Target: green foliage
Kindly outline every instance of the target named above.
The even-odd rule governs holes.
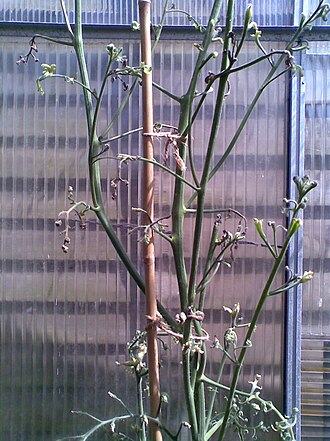
[[[250,323],[241,323],[240,304],[223,308],[230,316],[230,325],[223,335],[211,339],[204,325],[204,302],[209,283],[223,265],[231,266],[234,248],[246,237],[246,220],[244,215],[230,208],[214,211],[218,215],[213,226],[206,260],[201,264],[200,253],[203,223],[206,211],[205,198],[210,180],[226,162],[265,88],[287,72],[302,74],[302,68],[295,64],[293,52],[306,49],[306,44],[300,43],[302,33],[319,18],[326,19],[330,9],[329,4],[321,1],[309,17],[303,16],[299,27],[283,50],[267,51],[261,41],[261,31],[253,20],[252,5],[247,6],[243,28],[238,36],[234,32],[233,23],[235,0],[228,0],[225,29],[221,30],[218,25],[222,1],[214,0],[207,26],[202,26],[187,12],[166,5],[161,24],[155,28],[155,43],[159,40],[165,17],[169,13],[182,13],[197,31],[202,40],[195,43],[198,53],[192,72],[187,72],[186,92],[179,97],[154,82],[154,87],[178,104],[180,117],[178,123],[173,125],[155,124],[153,132],[143,135],[165,140],[165,160],[162,164],[155,160],[121,153],[114,157],[106,156],[111,141],[138,132],[141,128],[107,139],[107,135],[120,115],[142,75],[152,73],[152,67],[144,64],[131,68],[121,50],[112,44],[107,45],[108,62],[99,91],[91,90],[83,46],[81,27],[81,3],[76,0],[76,12],[75,27],[73,32],[62,0],[62,9],[80,68],[80,79],[56,73],[56,66],[43,64],[42,74],[37,81],[38,90],[43,94],[41,82],[52,77],[58,77],[82,87],[85,103],[89,142],[89,168],[91,188],[91,203],[74,201],[73,188],[69,189],[70,208],[59,213],[58,226],[64,218],[64,232],[63,252],[69,249],[68,221],[73,213],[78,214],[83,225],[85,212],[90,209],[98,218],[128,272],[141,290],[145,291],[144,281],[117,236],[106,214],[103,203],[99,162],[104,159],[120,161],[118,175],[112,182],[115,198],[117,185],[125,181],[120,176],[120,167],[133,161],[149,162],[171,176],[175,182],[171,213],[172,231],[168,232],[163,222],[165,218],[154,220],[149,218],[147,224],[138,226],[143,232],[141,241],[148,246],[152,231],[171,244],[175,266],[181,309],[175,318],[158,302],[158,318],[147,317],[149,327],[156,327],[169,338],[173,338],[182,348],[182,379],[189,422],[183,422],[174,434],[162,422],[161,407],[167,404],[168,397],[162,394],[158,414],[151,416],[145,411],[144,391],[148,389],[148,367],[144,360],[147,349],[144,332],[138,331],[128,346],[129,359],[122,364],[134,374],[136,379],[137,407],[133,411],[113,393],[108,394],[121,404],[126,413],[104,421],[81,411],[95,422],[94,426],[84,434],[69,438],[84,441],[92,437],[95,432],[108,427],[111,439],[133,439],[122,432],[126,422],[130,424],[136,441],[147,441],[147,425],[152,421],[161,428],[164,438],[175,441],[180,439],[182,429],[189,430],[192,441],[206,441],[212,438],[223,441],[232,429],[239,440],[262,439],[265,433],[273,431],[286,441],[293,441],[297,410],[293,408],[292,415],[286,417],[272,403],[261,397],[260,377],[256,376],[250,383],[252,388],[247,392],[238,389],[238,383],[247,351],[251,348],[258,320],[269,296],[279,295],[300,284],[308,282],[314,276],[310,270],[296,275],[289,267],[286,284],[273,287],[291,241],[302,225],[301,212],[307,206],[307,194],[317,185],[306,176],[293,178],[297,189],[297,199],[284,199],[283,213],[287,215],[287,225],[278,225],[270,221],[265,228],[262,220],[254,219],[256,231],[272,257],[272,267],[257,303]],[[269,72],[257,91],[236,132],[220,160],[215,161],[215,149],[224,102],[230,91],[229,76],[265,61],[269,64]],[[191,144],[192,128],[208,94],[216,92],[216,102],[205,149],[206,153],[201,175],[197,173]],[[98,118],[105,88],[109,80],[121,82],[126,95],[117,112],[102,133],[98,133]],[[191,263],[189,268],[184,255],[185,239],[183,225],[187,214],[194,215],[194,239],[192,244]],[[197,85],[204,68],[210,60],[219,56],[213,49],[212,43],[219,45],[222,55],[217,72],[209,72],[202,92],[196,93]],[[239,62],[242,49],[250,37],[262,55],[243,64]],[[208,350],[218,351],[221,362],[215,379],[206,376]],[[232,230],[220,230],[220,212],[232,215],[237,221]],[[225,363],[232,364],[233,372],[229,385],[222,384]],[[30,51],[17,62],[25,63],[37,50],[34,37],[30,43]],[[166,163],[170,154],[175,160],[175,172]],[[185,187],[193,191],[191,198],[185,202]],[[187,162],[191,170],[191,181],[186,178]],[[216,396],[222,392],[222,405],[218,407]],[[200,280],[196,270],[204,264]],[[139,23],[133,22],[132,30],[139,30]],[[125,78],[135,78],[132,86]],[[145,214],[143,208],[134,209]]]

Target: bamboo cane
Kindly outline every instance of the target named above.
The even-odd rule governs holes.
[[[160,397],[159,365],[158,360],[157,328],[151,321],[147,327],[148,364],[150,395],[150,410],[151,416],[156,417],[159,411]],[[150,229],[150,241],[144,244],[143,254],[144,256],[145,280],[146,308],[146,315],[155,321],[157,314],[157,302],[155,276],[155,265],[154,242],[152,231]],[[148,66],[151,66],[151,49],[150,18],[151,0],[139,0],[141,47],[141,62]],[[145,162],[143,166],[143,207],[146,213],[146,224],[153,220],[154,212],[154,172],[152,163]],[[152,74],[144,72],[142,76],[143,127],[143,133],[153,133],[153,112],[152,89]],[[153,159],[153,141],[151,136],[143,136],[143,156],[148,159]],[[160,429],[155,423],[151,423],[150,427],[151,431],[151,439],[154,441],[162,441],[162,435]]]

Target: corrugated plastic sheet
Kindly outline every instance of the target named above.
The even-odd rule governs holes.
[[[87,171],[87,144],[81,93],[78,87],[57,78],[43,83],[45,96],[37,95],[35,79],[41,72],[40,64],[17,65],[15,61],[27,50],[26,38],[2,38],[0,54],[1,105],[0,110],[0,131],[2,154],[0,185],[1,211],[1,259],[0,302],[1,336],[0,417],[1,437],[7,441],[43,441],[79,433],[91,424],[89,420],[69,414],[72,409],[87,411],[101,418],[109,416],[116,409],[106,392],[110,390],[129,401],[134,399],[133,380],[114,364],[126,358],[126,343],[137,329],[144,329],[144,301],[130,280],[94,217],[88,214],[86,229],[80,230],[77,221],[72,222],[70,251],[64,255],[61,250],[62,238],[54,225],[58,212],[68,206],[67,187],[72,184],[77,199],[90,201]],[[265,92],[237,146],[237,150],[213,182],[207,195],[207,206],[219,209],[231,207],[245,214],[249,225],[249,242],[257,241],[252,224],[252,217],[283,221],[280,209],[286,186],[286,82],[283,77]],[[251,243],[238,247],[234,264],[217,276],[206,301],[209,335],[220,335],[229,323],[221,307],[240,301],[245,322],[249,320],[272,261],[265,249]],[[256,373],[261,374],[265,393],[276,402],[280,401],[282,383],[282,340],[284,325],[281,298],[269,300],[257,331],[254,345],[249,354],[241,385],[246,389]],[[119,187],[118,198],[113,202],[111,181],[118,173],[116,161],[103,160],[102,164],[103,186],[107,211],[134,262],[141,261],[137,234],[127,234],[140,220],[130,207],[139,206],[141,189],[139,183],[141,168],[136,162],[121,170],[130,183]],[[245,112],[257,86],[264,78],[269,67],[267,62],[248,72],[231,78],[231,95],[227,99],[217,147],[217,159],[224,152]],[[197,50],[188,42],[167,42],[158,46],[154,64],[155,80],[180,95]],[[180,311],[171,254],[167,243],[157,241],[157,273],[161,301],[175,314]],[[162,353],[164,375],[163,390],[169,393],[172,404],[165,416],[171,425],[184,418],[181,397],[178,393],[177,345],[170,341],[170,353]],[[41,62],[56,63],[59,71],[73,76],[78,69],[71,50],[40,42],[39,55]],[[199,172],[215,97],[210,95],[193,134],[197,173]],[[107,56],[102,42],[86,42],[87,60],[91,70],[92,87],[99,85]],[[173,179],[157,170],[156,175],[156,216],[169,215],[169,204],[173,190]],[[137,89],[122,118],[112,130],[114,135],[140,126],[140,100]],[[117,107],[125,92],[117,80],[107,90],[101,112],[100,126],[105,125]],[[177,119],[179,109],[165,97],[155,92],[155,121],[174,124]],[[111,145],[111,154],[122,152],[134,155],[140,153],[140,137],[136,134]],[[120,41],[130,63],[138,65],[139,45],[131,41]],[[193,223],[188,219],[185,226],[187,236],[185,254],[189,263]],[[204,256],[214,217],[209,215],[205,220],[203,250]],[[249,43],[241,62],[256,55],[256,48]],[[164,146],[156,141],[156,157],[161,158]],[[212,353],[214,374],[219,354]],[[224,218],[224,229],[234,220]]]
[[[330,416],[329,412],[330,398],[329,390],[330,371],[329,367],[330,311],[330,293],[329,289],[330,275],[329,255],[330,243],[329,237],[330,189],[329,185],[330,155],[329,141],[330,127],[330,64],[329,59],[330,47],[328,42],[316,42],[311,47],[308,54],[304,57],[306,85],[305,120],[305,148],[306,152],[305,163],[306,172],[318,181],[318,186],[310,197],[311,203],[306,215],[304,223],[304,257],[305,269],[312,269],[314,273],[314,280],[304,288],[303,299],[302,373],[302,404],[303,408],[302,429],[302,438],[308,440],[313,439],[324,440],[329,439],[330,429]]]
[[[0,9],[0,21],[49,23],[64,23],[59,0],[3,0]],[[138,1],[126,0],[82,0],[83,22],[87,24],[97,24],[130,25],[138,16]],[[272,26],[293,25],[294,1],[288,1],[282,0],[270,2],[266,0],[258,0],[253,2],[254,12],[254,19],[261,25]],[[205,23],[213,2],[212,0],[177,0],[173,2],[169,1],[169,6],[175,3],[176,8],[187,11],[201,23]],[[187,17],[180,13],[169,13],[165,24],[172,25],[188,25]],[[242,0],[236,3],[237,15],[236,24],[241,25],[244,21],[245,8],[250,2],[246,0]],[[164,0],[153,0],[153,22],[158,23],[165,4]],[[68,0],[66,3],[70,21],[74,20],[73,12],[74,8],[74,0]]]

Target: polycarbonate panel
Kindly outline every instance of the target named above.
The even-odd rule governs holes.
[[[314,280],[304,288],[303,301],[302,379],[302,431],[303,439],[309,440],[313,439],[324,440],[329,439],[330,431],[330,416],[329,412],[330,398],[329,388],[330,372],[329,364],[330,334],[330,293],[329,289],[330,277],[329,253],[330,245],[329,233],[330,193],[329,183],[330,157],[329,139],[330,129],[330,64],[329,60],[330,48],[328,41],[311,44],[310,53],[304,58],[306,85],[305,121],[306,126],[305,133],[306,158],[305,163],[306,172],[318,181],[318,186],[310,197],[311,203],[305,215],[304,228],[304,254],[305,268],[314,270]]]
[[[305,68],[306,84],[306,102],[305,106],[306,126],[305,134],[306,138],[306,158],[305,163],[306,171],[318,181],[318,186],[311,195],[311,205],[306,214],[305,225],[305,232],[304,253],[306,264],[314,270],[315,276],[313,282],[306,287],[304,297],[304,333],[312,335],[330,335],[330,299],[327,288],[330,281],[329,256],[329,249],[330,241],[328,231],[330,225],[328,212],[330,203],[329,180],[329,157],[330,152],[328,140],[330,129],[330,115],[329,111],[330,93],[330,65],[329,60],[330,48],[328,43],[328,53],[326,49],[326,43],[322,43],[323,54],[319,55],[310,54],[306,58]],[[319,46],[315,50],[322,50]]]
[[[64,23],[59,0],[3,0],[0,9],[0,21],[21,22],[56,23]],[[82,0],[83,22],[87,24],[123,24],[128,25],[138,18],[138,0]],[[265,0],[257,0],[253,2],[254,14],[254,19],[261,25],[276,26],[293,24],[294,0],[287,1],[283,0],[272,2]],[[205,24],[210,10],[213,4],[213,0],[178,0],[169,3],[169,7],[174,3],[176,8],[189,12],[197,21]],[[189,25],[187,19],[183,14],[169,13],[166,20],[167,25]],[[162,14],[165,2],[164,0],[152,0],[153,23],[158,23]],[[245,10],[248,3],[252,3],[247,0],[239,0],[236,7],[237,13],[236,24],[241,25],[244,21]],[[73,14],[74,0],[66,0],[70,21],[74,20]],[[226,2],[224,0],[223,13],[224,18],[224,7]]]
[[[133,384],[128,376],[125,382],[120,381],[121,369],[115,366],[115,360],[124,360],[126,344],[137,327],[137,311],[136,290],[118,261],[93,216],[88,216],[86,231],[79,229],[77,220],[72,222],[70,235],[73,243],[67,256],[61,250],[62,237],[54,225],[58,212],[68,206],[67,193],[68,184],[75,188],[75,196],[81,200],[90,200],[86,169],[87,143],[83,121],[85,117],[79,89],[67,87],[63,80],[45,83],[45,97],[36,94],[35,78],[42,72],[40,64],[16,65],[17,55],[26,49],[27,39],[21,39],[16,42],[1,40],[1,139],[2,151],[1,174],[1,391],[1,439],[44,440],[77,433],[91,424],[85,418],[73,417],[69,412],[74,409],[90,410],[104,418],[114,410],[114,404],[107,396],[107,391],[115,389],[117,393],[128,397]],[[62,52],[40,44],[43,61],[58,64],[59,71],[75,73],[77,67],[71,52]],[[118,226],[118,234],[129,249],[133,243],[132,257],[136,251],[135,239],[127,237],[127,228],[121,228],[121,205],[111,201],[109,178],[104,184],[108,199],[109,214]],[[99,80],[100,52],[104,53],[103,48],[89,47],[88,62],[95,63],[92,78],[95,85]],[[115,105],[122,92],[119,86],[107,98],[107,105],[112,100]],[[125,206],[138,204],[135,191],[125,199]],[[126,52],[133,54],[135,45],[127,46]],[[136,96],[128,109],[133,118],[132,106],[137,102]],[[114,176],[114,165],[105,177]],[[124,123],[117,129],[124,132],[127,128]],[[129,174],[136,175],[137,168],[133,166]],[[130,211],[125,221],[133,222]],[[106,105],[102,110],[106,118],[108,111]],[[129,151],[135,148],[130,142]]]
[[[318,5],[320,3],[319,0],[302,0],[303,6],[303,7],[302,11],[306,14],[310,14]],[[315,24],[317,26],[330,26],[329,17],[328,20],[318,19]],[[299,18],[297,24],[298,26],[300,17]]]
[[[280,0],[275,2],[271,2],[264,0],[258,0],[253,2],[246,0],[241,0],[235,2],[235,25],[242,25],[244,22],[245,12],[248,4],[253,4],[253,19],[261,25],[275,26],[280,25],[289,25],[293,24],[293,14],[294,0],[288,1]],[[173,2],[169,2],[169,4],[174,3],[177,9],[183,10],[188,12],[201,23],[207,24],[208,14],[211,9],[214,2],[213,0],[178,0]],[[189,24],[186,17],[180,13],[169,13],[167,19],[166,24],[173,25],[185,25]],[[162,15],[164,0],[154,0],[153,3],[154,16],[157,22]],[[225,14],[227,2],[223,0],[222,12],[220,22],[224,24],[225,18]]]
[[[90,201],[86,162],[87,145],[80,88],[56,79],[43,83],[45,96],[37,95],[35,79],[41,72],[40,64],[17,65],[15,61],[26,51],[27,39],[2,38],[0,54],[2,167],[1,172],[1,317],[0,434],[7,441],[42,441],[80,433],[91,421],[69,414],[72,409],[87,411],[101,418],[112,415],[116,408],[107,395],[108,389],[129,401],[134,399],[132,379],[114,364],[125,359],[126,343],[137,330],[145,327],[143,300],[130,280],[94,217],[88,213],[87,228],[80,231],[77,221],[72,223],[70,250],[66,255],[61,252],[62,239],[54,225],[58,212],[68,205],[66,188],[73,185],[77,199]],[[252,224],[253,216],[283,222],[280,208],[286,185],[286,140],[285,125],[286,107],[285,80],[284,76],[264,93],[238,143],[236,151],[213,182],[207,195],[207,206],[219,209],[232,208],[247,216],[249,243],[238,247],[232,268],[226,268],[216,277],[206,301],[207,331],[221,337],[229,322],[221,307],[240,302],[244,321],[249,321],[272,262],[265,249],[259,246]],[[282,374],[282,339],[284,327],[281,298],[273,298],[268,302],[255,335],[254,347],[250,350],[241,384],[247,390],[256,373],[262,374],[264,395],[281,404]],[[113,202],[110,182],[117,174],[117,163],[106,160],[102,162],[103,184],[107,210],[134,262],[141,262],[138,234],[126,235],[140,221],[131,208],[140,205],[140,166],[135,162],[122,169],[122,176],[129,181],[128,187],[119,185],[118,198]],[[218,160],[231,139],[257,88],[268,72],[270,65],[266,62],[248,72],[231,78],[231,95],[226,100],[223,124],[219,133],[216,156]],[[180,95],[197,52],[189,43],[168,41],[157,49],[154,66],[155,80]],[[177,387],[180,382],[176,345],[169,340],[170,352],[161,354],[163,370],[162,389],[169,394],[171,405],[165,415],[171,425],[184,418],[184,406]],[[173,315],[180,312],[172,258],[168,243],[157,240],[157,273],[160,299]],[[71,50],[40,42],[39,55],[41,62],[56,63],[60,72],[74,75],[78,68]],[[193,134],[193,145],[196,152],[196,170],[200,173],[214,99],[210,94]],[[173,179],[156,170],[156,217],[168,216],[173,187]],[[105,44],[87,42],[86,47],[88,64],[91,68],[92,87],[98,87],[106,60]],[[176,125],[179,108],[155,91],[155,121]],[[136,110],[142,107],[136,92],[112,135],[139,127],[141,117]],[[99,125],[105,125],[125,93],[118,80],[106,94]],[[111,155],[121,152],[135,155],[140,153],[139,135],[111,144]],[[138,43],[121,41],[131,65],[138,65],[139,49]],[[202,253],[204,257],[215,216],[206,215]],[[192,223],[188,218],[184,227],[187,235],[185,253],[188,265],[191,253]],[[242,57],[242,62],[256,55],[256,47],[250,43]],[[220,68],[215,64],[206,67],[198,87],[202,90],[207,71]],[[210,352],[213,376],[220,355]],[[164,146],[156,140],[155,157],[161,159]],[[223,216],[223,228],[228,228],[234,221]],[[226,376],[232,370],[228,365]]]

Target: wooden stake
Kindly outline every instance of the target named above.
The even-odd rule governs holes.
[[[149,376],[150,398],[150,410],[151,416],[156,417],[159,410],[160,400],[160,392],[159,369],[157,335],[157,327],[154,321],[157,316],[157,301],[155,275],[155,265],[154,240],[152,231],[150,231],[150,242],[144,245],[145,288],[146,302],[146,315],[150,317],[147,329],[147,342],[148,350],[147,355]],[[141,43],[141,62],[148,66],[152,65],[151,56],[150,14],[151,4],[151,0],[139,0],[140,25]],[[142,80],[143,124],[143,133],[153,133],[153,111],[152,88],[152,72],[142,74]],[[145,216],[145,223],[149,223],[154,218],[154,172],[153,165],[145,162],[143,165],[143,208],[149,216]],[[143,156],[149,159],[153,159],[153,138],[150,136],[143,136]],[[162,434],[157,424],[151,423],[150,428],[151,437],[152,441],[162,441]]]

